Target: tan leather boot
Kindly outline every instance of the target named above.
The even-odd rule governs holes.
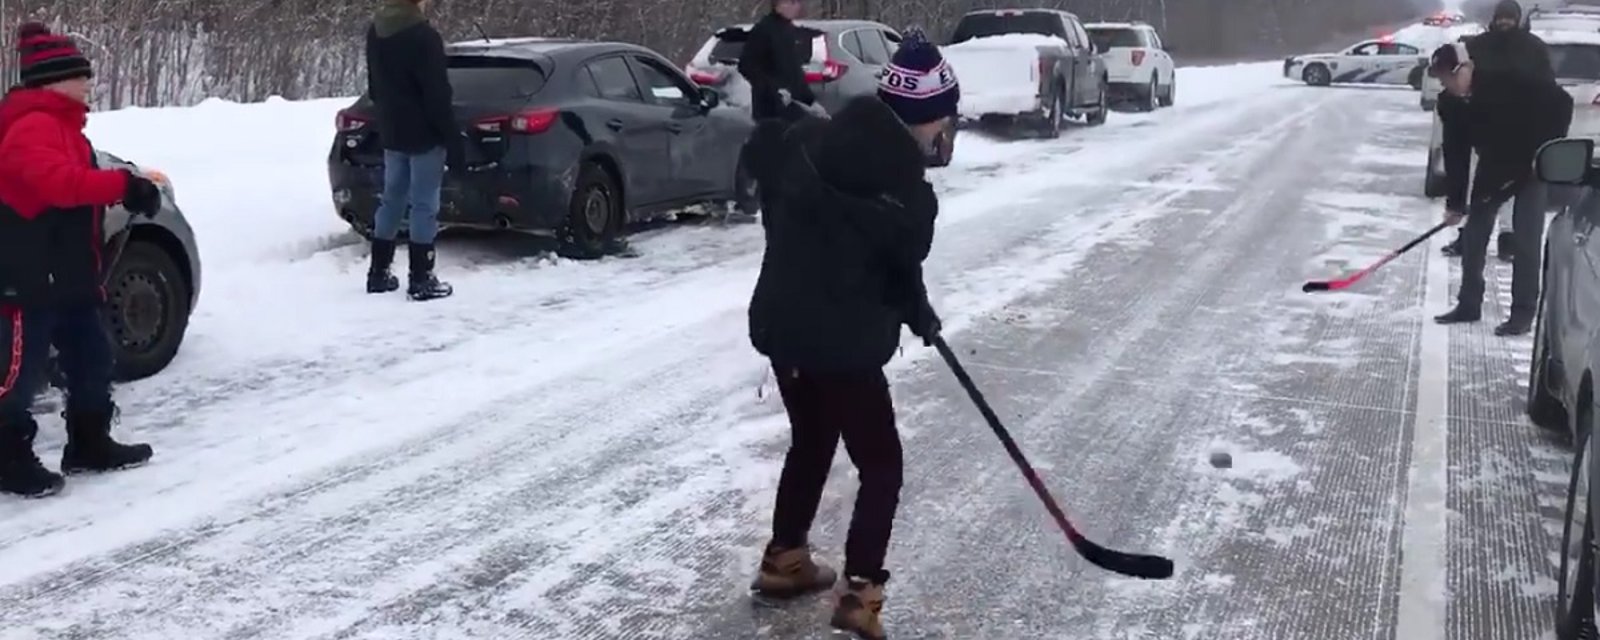
[[[883,585],[851,578],[846,591],[841,593],[831,621],[833,628],[851,632],[863,640],[886,640],[886,633],[881,620],[881,612],[884,601]]]
[[[765,597],[783,599],[797,597],[826,590],[834,584],[837,578],[835,570],[814,561],[808,548],[776,549],[769,546],[761,563],[758,574],[750,588],[758,594]]]

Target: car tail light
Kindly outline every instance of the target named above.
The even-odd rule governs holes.
[[[336,127],[339,132],[348,132],[358,130],[367,126],[372,121],[368,117],[356,114],[347,109],[336,112]]]
[[[726,77],[727,71],[718,69],[705,69],[690,65],[685,66],[685,72],[693,83],[705,86],[713,86],[719,83]]]
[[[1146,53],[1145,51],[1139,49],[1135,49],[1130,52],[1131,65],[1136,66],[1140,66],[1144,60]]]
[[[1048,77],[1050,73],[1050,60],[1040,57],[1042,58],[1037,61],[1036,68],[1037,78],[1036,76],[1035,81]]]
[[[476,121],[474,127],[480,131],[488,133],[506,133],[526,135],[535,135],[543,133],[551,128],[561,114],[557,109],[540,109],[525,111],[509,116],[495,116],[483,118]]]
[[[826,35],[820,35],[813,38],[812,47],[812,56],[813,66],[806,68],[804,80],[808,83],[824,83],[833,81],[843,77],[848,70],[848,66],[832,59],[828,51]]]

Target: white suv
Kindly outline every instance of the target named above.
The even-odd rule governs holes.
[[[1119,101],[1132,102],[1144,111],[1152,111],[1163,106],[1172,106],[1175,102],[1175,64],[1168,48],[1164,46],[1155,28],[1143,22],[1128,23],[1096,23],[1084,25],[1105,64],[1108,74],[1110,97]]]

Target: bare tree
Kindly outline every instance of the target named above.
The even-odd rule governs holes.
[[[0,45],[10,52],[15,46],[15,25],[37,19],[82,39],[97,67],[100,107],[185,105],[210,97],[254,102],[274,95],[290,99],[355,95],[363,85],[362,35],[376,0],[0,0]],[[1186,59],[1203,60],[1280,55],[1295,48],[1322,44],[1333,37],[1404,19],[1418,12],[1407,3],[1385,0],[1036,0],[1036,6],[1070,9],[1086,20],[1144,20],[1157,26]],[[750,21],[766,9],[767,0],[585,0],[449,0],[432,17],[449,38],[474,39],[483,31],[493,36],[540,35],[620,40],[650,47],[681,63],[719,26]],[[921,25],[937,39],[967,10],[1017,5],[1011,0],[814,0],[813,9],[823,17],[870,17],[893,26]],[[16,55],[0,55],[0,79],[10,85],[16,78]]]

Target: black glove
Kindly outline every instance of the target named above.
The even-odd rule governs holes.
[[[125,191],[122,200],[124,208],[136,215],[152,218],[160,212],[162,203],[162,196],[160,188],[152,181],[142,176],[127,171]]]
[[[943,325],[926,296],[921,296],[913,306],[911,312],[907,318],[906,324],[913,334],[922,339],[925,346],[933,346],[933,338],[939,336]]]

